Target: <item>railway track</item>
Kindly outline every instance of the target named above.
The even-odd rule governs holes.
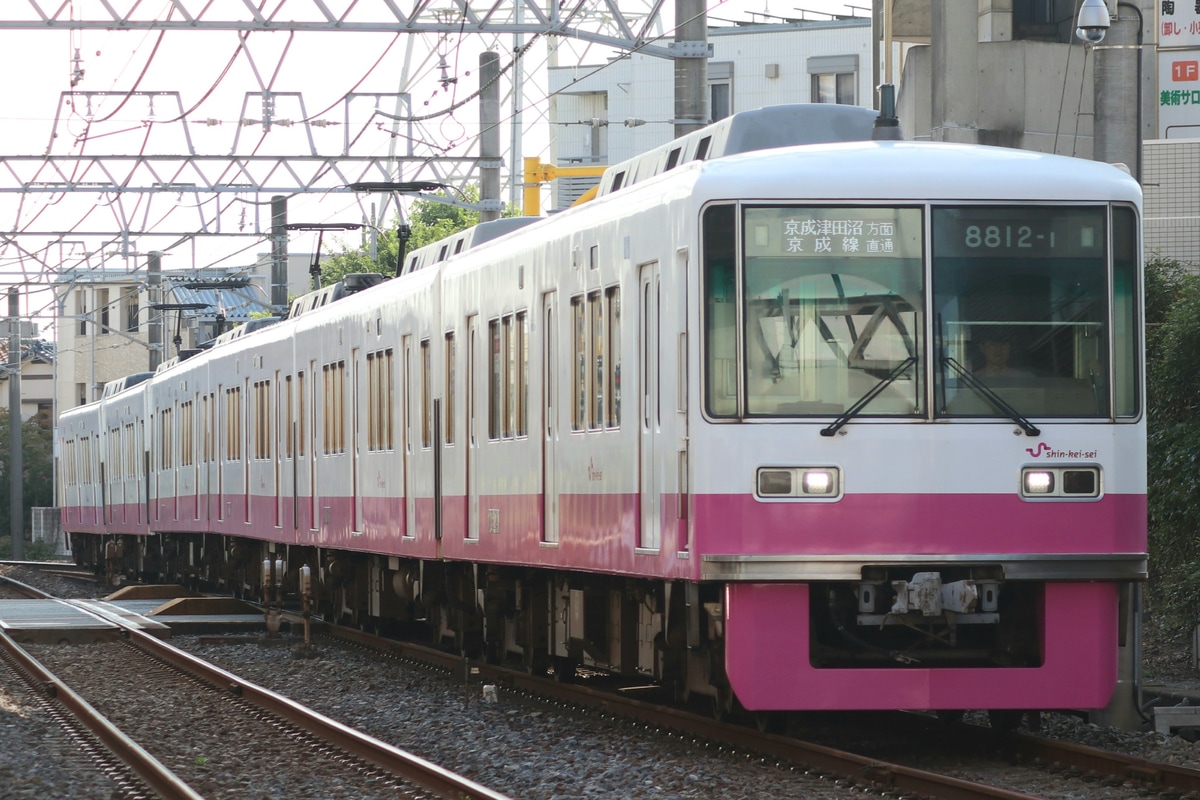
[[[101,770],[116,777],[128,797],[160,797],[172,800],[202,800],[207,796],[244,796],[274,786],[280,796],[339,797],[399,797],[504,800],[505,796],[335,721],[132,628],[122,630],[123,640],[80,645],[20,645],[0,631],[0,654],[13,671],[20,674],[46,710],[70,728],[73,739],[87,743]],[[143,712],[148,692],[155,696],[154,713]],[[26,596],[38,594],[30,586],[15,587]]]
[[[467,663],[457,656],[416,644],[400,643],[348,628],[322,626],[322,635],[407,660],[433,666],[461,675],[472,672],[476,681],[496,684],[566,704],[610,714],[677,735],[801,766],[808,771],[839,776],[849,784],[906,797],[920,796],[960,800],[998,800],[1041,796],[885,760],[859,751],[828,746],[722,721],[657,703],[644,702],[621,694],[526,674],[521,671],[485,664]],[[1083,796],[1094,796],[1106,787],[1122,798],[1129,792],[1168,796],[1200,797],[1200,770],[1022,733],[998,733],[990,728],[961,724],[949,726],[933,718],[916,715],[891,715],[898,735],[918,742],[953,741],[952,755],[991,763],[997,773],[1011,774],[1018,769],[1035,770],[1078,781]]]
[[[473,683],[498,684],[502,692],[519,691],[567,705],[638,723],[668,736],[745,755],[748,759],[778,762],[811,775],[827,776],[838,785],[872,790],[899,797],[980,798],[1023,798],[1052,796],[1127,797],[1137,794],[1180,796],[1198,792],[1200,771],[1025,734],[999,737],[995,731],[972,726],[950,727],[926,717],[912,717],[886,722],[897,731],[881,734],[883,740],[893,743],[906,737],[918,744],[893,759],[887,749],[873,751],[852,746],[830,747],[824,735],[810,737],[824,744],[761,732],[744,726],[721,723],[707,717],[584,686],[557,682],[513,670],[468,661],[440,651],[317,623],[322,648],[326,646],[325,637],[370,651],[432,666]],[[1070,783],[1073,794],[1029,792],[1038,782]]]

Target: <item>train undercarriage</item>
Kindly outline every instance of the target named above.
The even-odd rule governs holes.
[[[726,675],[723,584],[668,581],[446,561],[424,561],[207,534],[75,535],[71,539],[77,563],[95,568],[114,587],[129,583],[176,583],[195,590],[225,593],[269,606],[308,611],[326,621],[434,644],[473,659],[522,665],[529,672],[570,680],[580,667],[661,683],[679,701],[702,697],[718,718],[742,710]],[[861,582],[812,583],[807,625],[810,669],[848,670],[887,667],[1037,667],[1042,659],[1039,617],[1042,599],[1038,584],[1005,584],[998,573],[978,571],[954,573],[868,571]]]
[[[719,586],[447,561],[427,561],[242,539],[215,534],[73,535],[72,548],[77,563],[95,568],[113,588],[130,583],[176,583],[194,590],[226,593],[269,606],[280,597],[285,608],[299,610],[307,605],[314,617],[381,634],[420,640],[489,663],[519,663],[528,671],[570,681],[579,667],[660,682],[679,700],[708,696],[718,716],[735,711],[735,701],[725,674]],[[312,579],[301,579],[304,566]],[[300,591],[307,584],[308,598]]]

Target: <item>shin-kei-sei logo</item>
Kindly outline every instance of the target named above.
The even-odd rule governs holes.
[[[1082,459],[1095,459],[1099,453],[1095,450],[1079,450],[1075,449],[1059,450],[1044,442],[1039,442],[1035,448],[1026,448],[1025,451],[1033,458]]]

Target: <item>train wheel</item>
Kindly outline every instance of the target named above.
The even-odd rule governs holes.
[[[728,685],[719,685],[715,694],[712,699],[713,718],[720,722],[729,721],[732,717],[734,709],[734,700],[732,690]]]
[[[578,661],[568,657],[554,656],[552,660],[553,676],[555,681],[563,683],[569,683],[574,682],[578,665]]]
[[[1019,726],[1025,713],[1023,710],[1005,709],[990,709],[988,712],[989,724],[991,728],[1001,733],[1010,733],[1016,730]]]
[[[782,711],[756,711],[753,715],[756,728],[760,732],[782,734],[786,731],[787,725],[787,713]]]
[[[526,647],[522,654],[522,665],[526,673],[541,677],[545,677],[550,666],[549,661],[545,653],[536,651],[530,647]]]

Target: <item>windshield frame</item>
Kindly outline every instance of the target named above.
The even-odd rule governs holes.
[[[1103,228],[1099,236],[1100,294],[1092,298],[1104,306],[1097,319],[1106,339],[1100,357],[1107,360],[1106,406],[1102,414],[1046,414],[1014,404],[1016,416],[1092,423],[1139,420],[1144,402],[1140,381],[1144,360],[1138,322],[1143,314],[1137,301],[1142,284],[1138,209],[1124,202],[1084,200],[1065,202],[932,201],[918,202],[820,201],[803,200],[711,201],[701,209],[701,264],[699,277],[700,365],[700,405],[704,417],[715,422],[831,422],[849,413],[849,418],[906,421],[914,418],[947,422],[1011,422],[1015,415],[991,402],[980,414],[945,414],[938,398],[943,383],[942,344],[935,305],[935,212],[947,209],[1016,209],[1032,215],[1042,210],[1100,212]],[[861,390],[844,399],[844,407],[811,413],[765,414],[753,412],[747,388],[748,348],[752,343],[748,332],[746,210],[755,208],[839,211],[915,209],[921,216],[918,271],[919,307],[914,311],[921,324],[913,331],[923,396],[918,410],[903,414],[853,406],[865,395]],[[714,347],[724,348],[733,361],[729,377],[737,394],[714,403],[717,366],[713,357]],[[727,281],[726,307],[711,305],[713,279]],[[725,314],[724,331],[731,334],[729,341],[715,342],[714,313]],[[714,270],[714,250],[729,262]],[[890,373],[886,369],[877,375],[873,385]],[[732,229],[731,243],[720,235]],[[1120,215],[1121,224],[1114,227],[1114,217]],[[1131,297],[1114,297],[1114,291]],[[894,283],[888,288],[899,293]]]

